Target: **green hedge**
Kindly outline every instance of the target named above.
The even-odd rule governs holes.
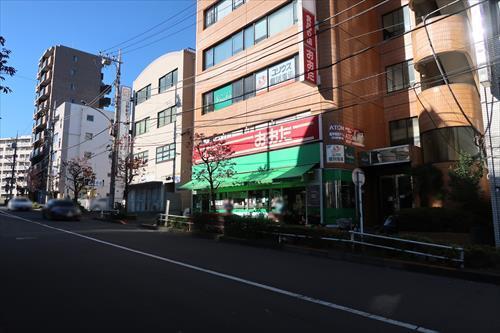
[[[418,208],[404,209],[400,210],[397,216],[400,231],[433,232],[469,232],[472,226],[481,222],[482,218],[471,212],[462,209],[440,208],[431,208],[424,207]]]

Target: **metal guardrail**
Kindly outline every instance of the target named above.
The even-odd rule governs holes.
[[[278,242],[282,243],[284,238],[289,237],[306,239],[304,238],[315,238],[323,240],[340,242],[363,245],[378,248],[415,255],[420,256],[454,262],[459,264],[462,269],[464,266],[464,249],[460,247],[455,247],[425,242],[422,242],[387,236],[349,231],[350,235],[349,239],[336,238],[330,237],[316,237],[304,235],[285,233],[271,233],[274,235],[278,236]],[[380,239],[421,246],[425,247],[455,251],[458,253],[457,257],[453,257],[444,255],[439,255],[422,251],[410,250],[393,246],[377,244],[368,241],[367,238]]]
[[[176,224],[187,225],[187,231],[191,231],[192,229],[193,222],[191,222],[189,217],[176,215],[166,214],[160,214],[159,219],[159,220],[165,227],[169,228],[173,228],[175,223]]]

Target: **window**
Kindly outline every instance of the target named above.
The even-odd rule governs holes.
[[[148,160],[148,151],[144,151],[139,153],[134,154],[134,159],[138,159],[143,161],[143,163],[147,164]]]
[[[70,83],[70,88],[73,92],[74,91],[76,90],[76,85],[74,83]]]
[[[92,122],[94,121],[94,116],[92,115],[87,115],[86,118],[87,121]]]
[[[169,160],[174,158],[175,156],[175,144],[171,143],[173,144],[168,144],[161,147],[156,148],[156,161],[157,163]]]
[[[92,152],[84,152],[84,157],[85,159],[89,159],[92,158]]]
[[[240,33],[235,34],[232,38],[232,54],[234,55],[243,50],[244,47],[243,42],[243,31],[238,32]]]
[[[159,93],[161,93],[165,91],[169,88],[177,84],[177,78],[178,74],[177,73],[177,68],[173,71],[168,73],[164,76],[159,79]]]
[[[262,40],[266,38],[267,38],[267,16],[256,23],[254,28],[255,32],[255,43],[257,43]]]
[[[203,95],[203,108],[202,113],[204,114],[215,111],[214,110],[213,93],[214,92],[208,92]]]
[[[74,55],[73,57],[73,61],[74,63],[78,62],[78,56]]]
[[[269,17],[269,36],[273,36],[279,33],[289,27],[295,24],[294,13],[294,5],[288,5],[284,7],[273,13]]]
[[[158,128],[166,125],[171,123],[175,120],[176,112],[176,107],[171,107],[158,113],[157,126]]]
[[[324,192],[325,208],[329,209],[333,208],[337,209],[344,208],[355,208],[355,192],[354,185],[352,182],[337,180],[333,180],[331,181],[325,182],[324,187],[325,191]]]
[[[387,90],[388,93],[408,88],[408,87],[415,82],[413,63],[409,60],[404,62],[393,65],[386,68],[386,72]]]
[[[70,75],[73,76],[76,74],[76,69],[71,69],[70,71]]]
[[[205,28],[210,26],[220,20],[245,3],[245,0],[222,0],[205,10],[204,16]]]
[[[391,145],[394,146],[400,145],[409,144],[420,146],[420,137],[418,121],[418,117],[411,117],[413,118],[408,118],[389,122],[390,135]]]
[[[137,105],[145,101],[151,97],[151,85],[149,85],[145,87],[138,91],[137,90],[136,97],[136,105]]]
[[[410,15],[409,11],[408,6],[404,6],[382,16],[383,32],[383,36],[384,40],[403,34],[406,31],[410,31]]]
[[[244,29],[244,48],[247,49],[253,46],[254,44],[254,26],[252,25]]]
[[[234,81],[224,86],[203,94],[203,107],[202,114],[204,114],[222,109],[235,103],[252,97],[260,93],[264,92],[273,87],[278,87],[280,84],[297,79],[296,75],[298,62],[298,56],[293,57],[255,73]]]
[[[93,138],[93,134],[91,133],[87,133],[89,132],[85,133],[85,140],[92,140]]]
[[[296,1],[292,1],[268,16],[262,18],[256,22],[249,25],[223,40],[218,44],[203,51],[204,64],[204,69],[209,68],[235,55],[245,49],[251,48],[255,44],[263,40],[280,32],[293,25],[297,22],[296,5]]]
[[[478,148],[475,144],[474,135],[474,130],[470,127],[446,127],[442,128],[436,129],[422,133],[422,144],[424,160],[424,163],[433,163],[455,161],[459,159],[459,153],[467,153],[473,156],[477,155],[479,153]]]
[[[146,118],[135,123],[135,134],[136,136],[148,132],[149,128],[149,117]]]

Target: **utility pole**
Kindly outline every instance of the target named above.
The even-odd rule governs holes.
[[[18,134],[16,134],[16,138],[14,143],[12,145],[14,149],[13,162],[12,168],[11,171],[10,188],[9,189],[9,200],[12,199],[13,193],[13,188],[15,184],[15,180],[14,175],[15,177],[15,172],[17,153],[17,148],[18,138]]]
[[[121,76],[121,50],[118,50],[118,57],[101,56],[104,65],[109,65],[112,61],[116,66],[115,93],[115,113],[114,122],[112,127],[113,145],[112,149],[110,183],[110,191],[109,195],[110,207],[112,209],[114,208],[115,196],[115,188],[117,168],[118,151],[119,149],[120,141],[121,105],[120,76]]]
[[[56,101],[54,101],[49,112],[50,116],[50,121],[48,121],[48,127],[47,132],[49,140],[48,141],[49,146],[48,165],[48,170],[47,174],[48,176],[46,192],[46,202],[53,197],[52,193],[53,193],[52,183],[53,179],[53,174],[52,176],[53,168],[53,153],[55,122],[54,118]]]

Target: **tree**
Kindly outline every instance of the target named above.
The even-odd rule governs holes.
[[[2,47],[0,50],[0,93],[10,93],[12,90],[7,86],[1,85],[2,81],[5,81],[5,77],[4,74],[11,76],[12,76],[16,73],[16,69],[14,67],[8,66],[7,65],[7,60],[8,60],[10,56],[11,50],[9,50],[4,47],[5,43],[5,38],[2,36],[0,36],[0,46]]]
[[[199,167],[195,167],[193,171],[193,179],[202,182],[207,182],[209,186],[209,191],[211,210],[215,212],[216,210],[216,201],[215,192],[224,181],[225,179],[230,178],[235,174],[234,167],[235,163],[229,159],[233,153],[229,145],[226,144],[225,140],[208,140],[205,135],[196,133],[195,135],[194,146],[195,160],[199,161]]]
[[[145,171],[144,168],[147,164],[147,160],[141,159],[130,155],[124,158],[119,158],[118,160],[117,173],[118,171],[117,177],[123,180],[124,184],[123,200],[125,201],[125,212],[128,208],[128,197],[129,187],[132,183],[135,178]]]
[[[415,180],[415,187],[416,191],[419,195],[422,208],[423,207],[428,207],[432,198],[442,197],[444,191],[443,188],[444,183],[443,180],[443,175],[440,169],[437,168],[431,164],[425,164],[413,168],[411,173]]]
[[[473,207],[478,204],[481,198],[479,183],[484,173],[484,169],[482,160],[471,156],[470,154],[465,153],[461,153],[458,160],[453,168],[449,172],[450,182],[449,180],[450,192],[450,197],[452,200],[466,208],[469,207]]]
[[[94,187],[96,177],[95,173],[92,168],[88,163],[88,159],[84,158],[74,158],[70,160],[62,162],[62,171],[66,180],[67,180],[66,187],[70,189],[73,193],[73,200],[76,204],[81,192],[85,191]]]

